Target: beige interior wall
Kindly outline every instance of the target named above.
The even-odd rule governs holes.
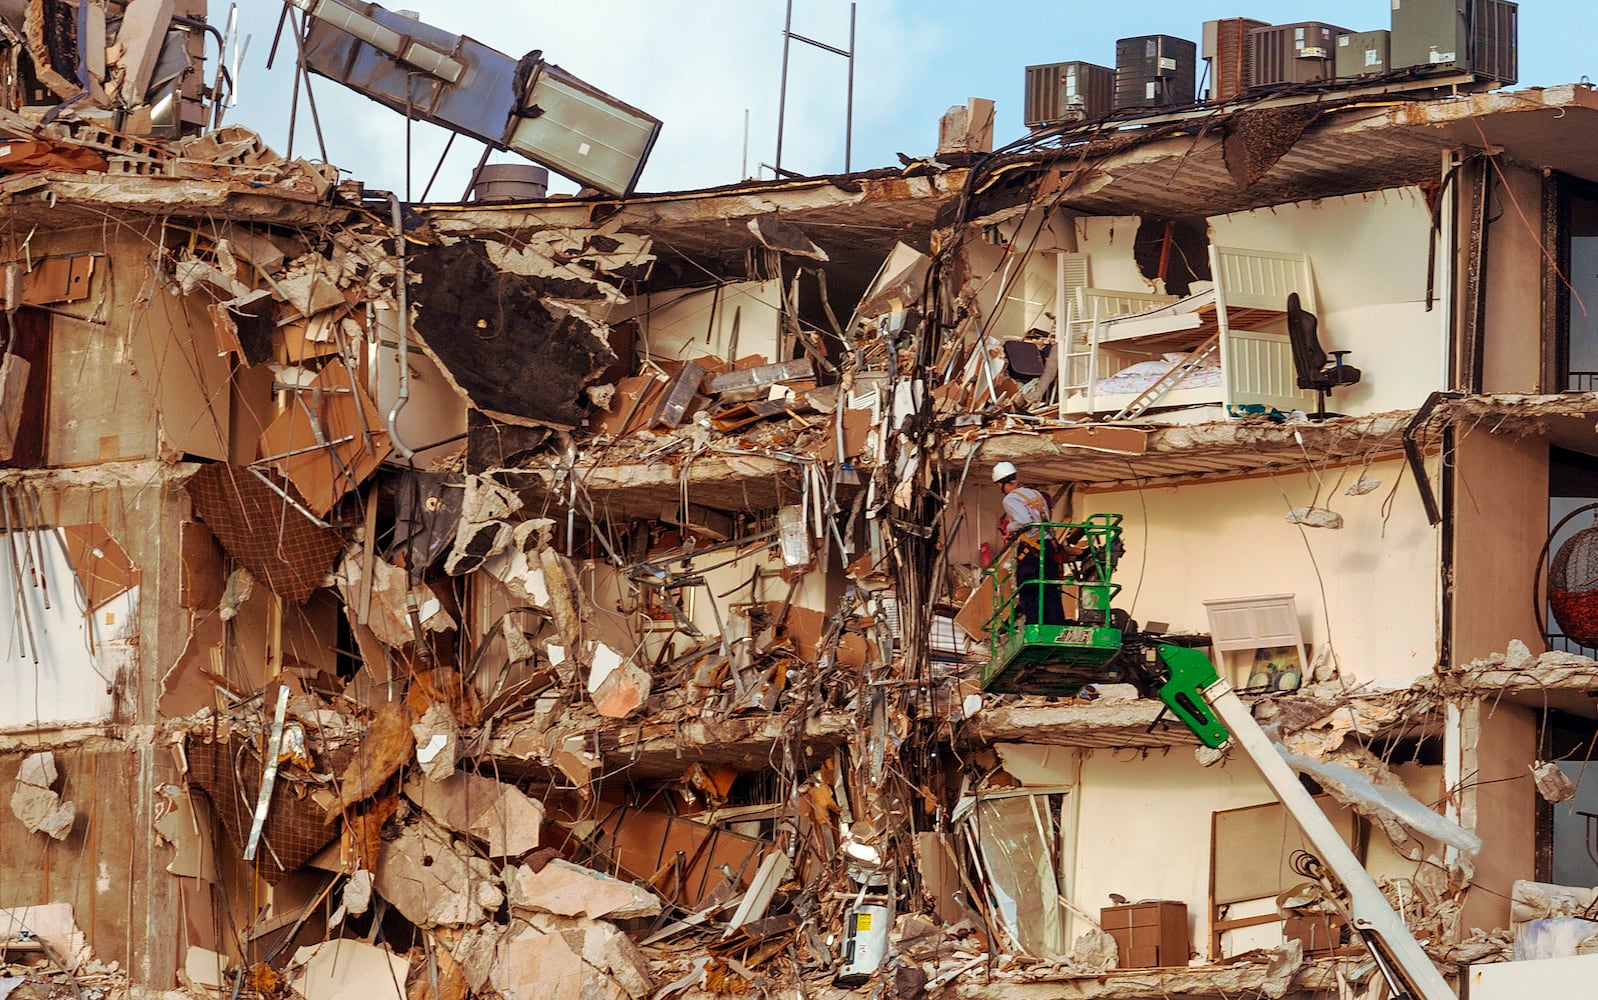
[[[1535,392],[1538,386],[1542,353],[1542,339],[1540,330],[1543,253],[1540,245],[1541,175],[1504,162],[1504,175],[1508,185],[1495,188],[1493,206],[1497,217],[1489,232],[1486,338],[1483,389],[1488,392]]]
[[[1537,759],[1537,713],[1532,709],[1502,701],[1478,703],[1465,708],[1463,773],[1468,784],[1462,818],[1482,839],[1483,849],[1475,861],[1474,887],[1466,897],[1461,927],[1509,928],[1509,899],[1514,880],[1536,878],[1536,836],[1537,796],[1526,766]]]
[[[1345,680],[1403,680],[1430,671],[1436,661],[1438,534],[1427,523],[1418,497],[1401,460],[1389,460],[1366,467],[1333,468],[1309,470],[1217,483],[1091,493],[1083,498],[1078,511],[1122,513],[1126,554],[1115,579],[1125,587],[1117,603],[1139,621],[1161,620],[1180,630],[1209,631],[1204,599],[1292,593],[1310,658],[1326,643],[1332,642]],[[1342,529],[1300,528],[1283,520],[1290,508],[1309,504],[1318,493],[1318,504],[1336,511],[1345,519]],[[1342,492],[1362,474],[1382,483],[1375,491],[1353,498]]]
[[[1273,796],[1246,759],[1235,759],[1207,769],[1199,766],[1190,748],[1174,748],[1168,751],[1093,751],[1084,754],[1076,857],[1073,872],[1074,902],[1096,917],[1101,907],[1111,905],[1110,892],[1134,900],[1178,900],[1187,903],[1192,945],[1201,956],[1208,953],[1209,921],[1206,910],[1209,893],[1212,812],[1273,801]]]
[[[1318,336],[1325,350],[1350,349],[1347,362],[1363,370],[1362,382],[1335,391],[1330,406],[1341,413],[1371,413],[1417,406],[1432,390],[1443,387],[1446,370],[1446,254],[1438,273],[1438,297],[1431,312],[1425,310],[1430,213],[1418,188],[1401,188],[1260,209],[1211,219],[1212,241],[1216,245],[1307,254],[1313,271],[1318,302]]]
[[[1455,453],[1456,483],[1453,515],[1454,607],[1451,649],[1455,665],[1505,650],[1510,639],[1519,639],[1540,651],[1542,642],[1533,613],[1533,591],[1536,556],[1547,532],[1548,450],[1545,438],[1495,435],[1480,427],[1460,429]]]

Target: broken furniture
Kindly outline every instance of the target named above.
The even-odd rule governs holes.
[[[1068,327],[1085,321],[1074,317],[1095,316],[1087,328],[1086,359],[1071,359],[1077,382],[1062,395],[1061,413],[1107,413],[1111,419],[1134,419],[1154,406],[1222,405],[1231,413],[1244,406],[1260,406],[1284,412],[1307,408],[1311,397],[1298,384],[1290,338],[1283,329],[1286,314],[1281,304],[1294,292],[1313,305],[1313,279],[1309,260],[1305,254],[1210,246],[1213,287],[1178,300],[1142,293],[1081,289]],[[1146,302],[1145,311],[1131,312],[1138,300]]]
[[[1217,669],[1238,689],[1267,688],[1290,690],[1297,688],[1307,665],[1303,640],[1293,594],[1275,594],[1233,598],[1205,600]]]
[[[1302,308],[1299,293],[1293,292],[1287,296],[1286,317],[1298,387],[1317,392],[1317,406],[1313,419],[1325,419],[1328,415],[1325,408],[1326,396],[1336,387],[1356,384],[1362,379],[1361,369],[1344,363],[1344,356],[1351,352],[1344,350],[1327,352],[1322,348],[1317,335],[1317,319],[1314,313]]]
[[[1150,968],[1187,965],[1190,952],[1186,904],[1178,901],[1150,901],[1101,908],[1099,921],[1104,930],[1116,940],[1119,968]]]

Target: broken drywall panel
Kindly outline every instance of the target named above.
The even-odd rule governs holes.
[[[122,54],[118,61],[125,73],[118,106],[134,107],[148,103],[147,95],[155,75],[158,61],[176,6],[176,0],[130,0],[123,13],[123,18],[117,34],[117,45]]]
[[[58,902],[34,906],[23,906],[0,909],[0,929],[4,929],[8,937],[15,937],[18,930],[24,929],[49,947],[57,962],[68,972],[78,970],[91,960],[92,954],[86,936],[77,925],[71,904]]]
[[[274,352],[275,311],[276,301],[269,289],[260,289],[220,302],[209,303],[207,307],[219,348],[233,352],[248,366],[259,365],[272,359]]]
[[[195,456],[217,460],[226,460],[232,413],[228,395],[232,361],[217,339],[214,325],[201,297],[149,296],[148,307],[131,309],[127,359],[118,359],[143,385],[159,411],[161,443],[166,454]],[[105,309],[127,309],[115,293],[122,289],[115,284],[103,299]],[[127,423],[126,411],[118,415],[120,423]],[[100,461],[109,456],[95,455]]]
[[[430,781],[443,781],[453,776],[459,751],[457,725],[448,705],[438,702],[429,706],[411,728],[415,740],[417,764],[424,777]]]
[[[225,550],[277,595],[294,604],[301,604],[320,586],[344,544],[338,532],[313,520],[299,509],[293,486],[270,471],[262,473],[272,485],[258,477],[250,468],[218,462],[200,466],[185,484],[198,515],[210,528]]]
[[[260,460],[272,462],[296,487],[310,509],[319,516],[325,515],[341,497],[369,477],[392,448],[381,414],[342,359],[335,359],[323,368],[308,385],[289,391],[291,397],[285,408],[262,435],[259,446]]]
[[[514,920],[500,941],[490,977],[493,988],[508,1000],[640,1000],[649,995],[652,987],[647,961],[632,940],[612,925],[605,922],[532,913],[524,920]]]
[[[411,576],[407,570],[381,559],[373,559],[368,568],[360,531],[339,564],[334,577],[335,583],[349,608],[364,609],[366,625],[380,642],[399,649],[419,640],[418,627],[424,632],[452,631],[456,626],[454,619],[444,608],[440,599],[428,585],[410,586]]]
[[[57,840],[65,840],[74,825],[76,817],[75,805],[72,801],[63,800],[55,788],[59,777],[53,753],[45,751],[28,755],[21,761],[10,803],[12,811],[30,832],[43,833]]]
[[[607,718],[625,719],[640,711],[648,701],[653,680],[649,672],[604,644],[597,644],[592,656],[587,690],[591,700],[599,714]]]
[[[226,956],[218,952],[191,944],[186,948],[184,964],[179,973],[180,982],[186,988],[204,995],[223,996],[227,982],[226,972],[229,962]]]
[[[764,247],[786,254],[805,257],[822,262],[830,260],[827,253],[813,242],[799,227],[785,220],[776,212],[748,219],[747,225],[750,231]]]
[[[491,864],[439,832],[425,820],[403,828],[397,837],[379,843],[373,888],[411,922],[421,927],[469,925],[481,923],[505,902],[503,890]]]
[[[520,789],[485,776],[462,771],[442,780],[414,778],[404,785],[404,794],[440,825],[483,842],[490,857],[519,857],[538,847],[545,813],[542,803],[525,795]]]
[[[292,964],[298,970],[288,977],[289,985],[307,1000],[406,1000],[405,986],[409,965],[406,959],[396,955],[385,946],[378,946],[347,938],[338,938],[296,950]]]
[[[663,292],[639,298],[630,304],[631,314],[619,309],[610,317],[613,323],[630,314],[639,325],[638,351],[644,360],[688,360],[707,357],[719,359],[761,355],[767,358],[780,358],[782,301],[781,283],[777,281],[745,282],[722,284],[713,289]]]
[[[1078,782],[1079,752],[1073,748],[1035,744],[999,743],[994,745],[1006,772],[1025,785],[1050,786],[1070,786]]]
[[[858,304],[847,329],[854,329],[861,321],[887,314],[897,314],[902,319],[904,312],[919,303],[925,291],[926,283],[931,267],[931,258],[901,242],[896,244],[883,262],[867,291]]]
[[[169,719],[186,717],[206,708],[214,708],[216,703],[217,673],[215,666],[224,661],[226,645],[226,627],[222,618],[215,614],[191,616],[191,627],[183,651],[162,678],[158,707],[161,716]]]
[[[492,265],[480,244],[463,240],[453,246],[428,248],[411,256],[410,265],[423,283],[411,293],[417,307],[415,331],[440,369],[473,407],[496,419],[512,423],[570,428],[586,425],[591,410],[583,392],[615,361],[602,327],[543,300],[533,279],[501,272]],[[538,378],[527,378],[526,361],[538,358]]]
[[[570,917],[577,916],[618,920],[655,916],[661,912],[662,902],[654,893],[633,884],[558,858],[553,858],[536,870],[525,863],[506,875],[509,903],[515,908]]]
[[[159,836],[174,848],[174,856],[166,869],[176,875],[215,883],[217,877],[210,806],[203,796],[191,796],[186,788],[170,784],[158,786],[157,792],[162,800],[154,826]]]
[[[224,578],[222,553],[212,533],[204,524],[186,519],[180,527],[179,555],[181,571],[179,602],[182,607],[196,611],[213,611],[222,599]]]
[[[80,584],[88,612],[93,612],[138,585],[139,574],[127,553],[105,527],[99,524],[60,525],[68,557]]]

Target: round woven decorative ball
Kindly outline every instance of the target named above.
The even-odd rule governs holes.
[[[1549,600],[1553,614],[1563,634],[1584,646],[1598,646],[1598,527],[1589,527],[1578,532],[1565,541],[1556,554],[1549,567]]]

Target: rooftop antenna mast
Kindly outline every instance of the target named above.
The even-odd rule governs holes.
[[[795,33],[791,30],[792,20],[793,0],[787,0],[785,21],[777,141],[773,171],[779,177],[783,176],[782,154],[789,58],[791,42],[796,40],[843,57],[847,60],[848,67],[846,107],[845,152],[844,172],[850,172],[851,166],[853,86],[854,81],[855,51],[856,3],[850,2],[849,42],[847,50]]]

